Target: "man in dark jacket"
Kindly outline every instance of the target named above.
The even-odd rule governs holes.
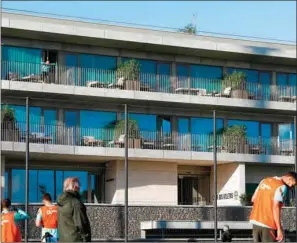
[[[70,177],[72,178],[67,178],[64,182],[63,194],[59,197],[57,205],[58,205],[58,226],[59,242],[91,242],[91,232],[90,223],[86,213],[86,209],[85,205],[81,202],[80,191],[80,183],[77,177]]]

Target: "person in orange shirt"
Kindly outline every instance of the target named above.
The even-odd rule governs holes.
[[[288,188],[292,188],[296,186],[297,178],[297,174],[294,172],[290,172],[285,175],[281,177],[272,177],[266,178],[261,181],[254,194],[252,198],[253,207],[250,216],[250,223],[253,224],[253,236],[254,242],[268,242],[283,241],[284,237],[283,233],[283,229],[281,223],[281,211]]]
[[[36,221],[36,226],[38,227],[42,227],[42,242],[57,242],[58,238],[57,225],[57,206],[53,205],[52,202],[50,194],[46,193],[45,193],[42,198],[42,203],[43,201],[44,206],[39,209],[37,214]]]
[[[22,240],[21,234],[20,231],[18,224],[21,221],[23,221],[30,218],[29,217],[24,211],[12,207],[10,199],[4,199],[1,203],[2,212],[1,215],[1,226],[2,230],[1,235],[1,242],[21,242]]]

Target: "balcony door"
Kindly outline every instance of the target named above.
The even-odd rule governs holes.
[[[65,128],[62,133],[63,139],[62,137],[63,144],[70,145],[75,145],[79,144],[79,128],[78,130],[79,124],[79,115],[78,111],[68,110],[66,110],[65,113],[65,121],[64,119]]]
[[[293,155],[293,141],[295,137],[294,125],[291,123],[283,123],[278,125],[278,147],[280,155]]]

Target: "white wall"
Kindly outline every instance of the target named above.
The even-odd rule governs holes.
[[[234,163],[230,163],[228,164],[218,165],[217,170],[218,180],[217,178],[218,198],[218,205],[222,206],[225,205],[241,205],[240,202],[239,197],[240,195],[245,193],[245,164]],[[211,173],[211,179],[210,177],[211,185],[211,195],[213,195],[213,168],[212,166]],[[231,194],[232,192],[233,197],[231,198],[220,199],[220,195],[229,194]],[[236,197],[233,196],[237,194],[238,196]]]
[[[177,205],[177,187],[177,164],[173,163],[145,161],[129,161],[129,188],[128,192],[129,204],[152,205]],[[124,203],[125,192],[124,189],[125,184],[124,169],[124,161],[116,161],[116,191],[112,201],[113,204]]]

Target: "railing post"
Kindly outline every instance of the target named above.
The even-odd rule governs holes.
[[[214,190],[214,202],[213,200],[214,206],[214,241],[217,242],[217,153],[216,128],[216,112],[214,109],[213,114],[213,138],[214,136],[213,143],[213,149],[214,165],[213,174],[214,186],[213,184]]]
[[[29,128],[30,128],[29,124],[30,120],[29,109],[29,97],[26,97],[26,153],[25,170],[25,174],[26,172],[25,179],[25,212],[28,213],[29,195]],[[25,223],[25,242],[28,242],[28,220],[26,220]]]
[[[125,242],[128,242],[128,131],[128,106],[129,105],[125,104]]]

